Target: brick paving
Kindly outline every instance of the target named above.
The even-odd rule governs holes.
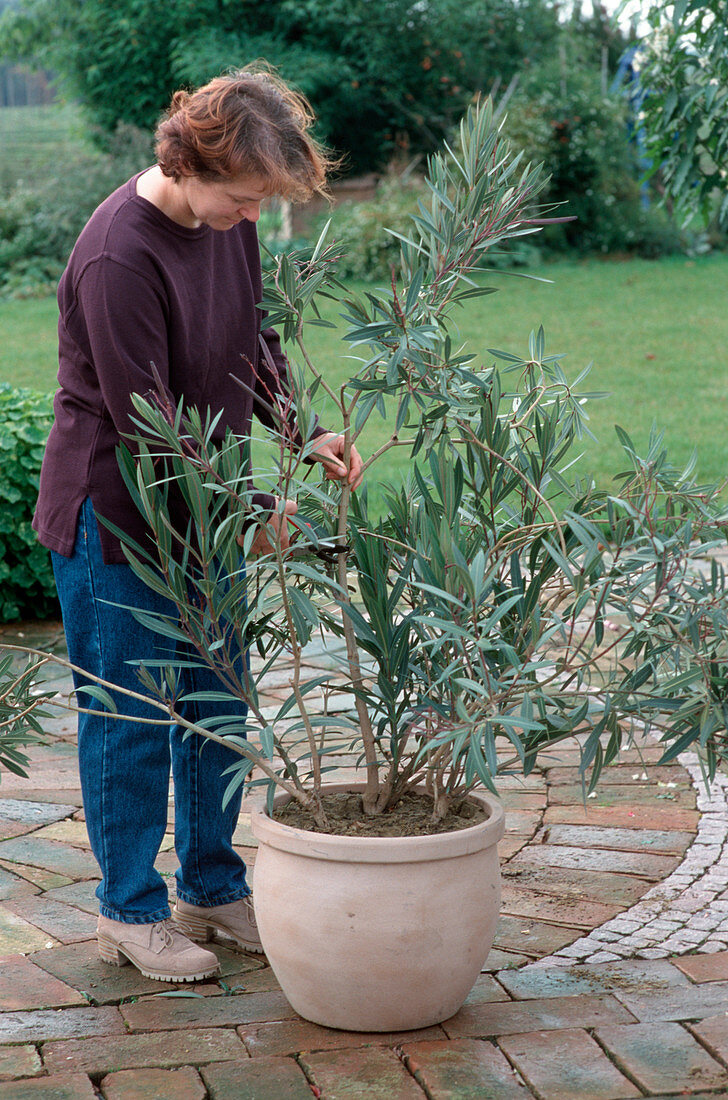
[[[98,960],[94,937],[98,873],[86,836],[75,758],[75,718],[60,710],[46,723],[47,744],[33,748],[29,779],[3,773],[0,802],[0,1100],[189,1100],[280,1100],[319,1096],[329,1100],[480,1100],[607,1100],[645,1096],[728,1097],[728,777],[720,777],[709,797],[703,789],[697,760],[688,753],[669,766],[657,766],[660,749],[650,743],[628,750],[607,770],[596,793],[585,800],[578,772],[579,746],[564,745],[529,778],[505,777],[500,788],[508,827],[501,848],[504,902],[493,950],[464,1007],[440,1026],[399,1034],[360,1034],[328,1030],[302,1020],[290,1008],[265,960],[213,944],[221,964],[220,977],[179,989],[144,978],[132,967],[112,968]],[[62,647],[62,633],[54,624],[32,624],[0,634],[1,641]],[[255,843],[243,813],[235,840],[254,873]],[[266,680],[271,714],[287,692],[285,667]],[[157,865],[171,885],[175,865],[171,825]],[[316,642],[307,655],[312,670],[333,666],[331,649]],[[350,697],[322,698],[330,713],[350,710]],[[53,685],[67,691],[67,678],[55,670]],[[351,761],[343,756],[336,761],[350,775]]]

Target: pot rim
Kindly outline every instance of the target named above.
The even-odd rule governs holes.
[[[505,827],[503,807],[494,797],[482,790],[470,792],[468,797],[485,805],[489,812],[487,819],[466,828],[449,832],[416,836],[384,837],[356,837],[315,832],[296,828],[274,820],[267,813],[261,804],[251,807],[251,826],[254,836],[266,845],[296,855],[317,859],[358,863],[402,863],[446,859],[467,855],[496,845],[503,835]],[[325,790],[334,793],[345,791],[363,791],[365,783],[340,783],[325,786]],[[279,806],[290,800],[290,796],[284,793],[274,798],[274,806]]]

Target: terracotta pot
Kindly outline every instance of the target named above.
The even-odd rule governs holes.
[[[504,831],[503,809],[495,800],[481,793],[472,796],[488,808],[488,820],[459,831],[428,836],[384,838],[337,836],[305,831],[275,822],[261,808],[251,812],[252,829],[259,843],[254,872],[255,909],[263,945],[276,977],[293,1008],[304,1018],[324,1026],[348,1030],[385,1032],[427,1027],[449,1018],[460,1008],[479,975],[491,947],[500,905],[500,879],[496,845]],[[333,791],[363,789],[351,784],[328,788]]]

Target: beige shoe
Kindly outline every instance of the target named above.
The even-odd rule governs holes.
[[[221,932],[235,941],[244,950],[255,953],[263,953],[263,948],[258,931],[253,904],[252,896],[248,896],[234,902],[214,907],[198,907],[178,898],[173,911],[173,918],[184,935],[197,942],[208,942],[215,932]]]
[[[97,935],[100,957],[107,962],[120,967],[130,961],[146,977],[163,981],[177,982],[196,981],[210,976],[219,968],[218,960],[214,953],[199,947],[183,935],[172,920],[168,919],[151,924],[135,924],[120,922],[99,915],[97,930]]]

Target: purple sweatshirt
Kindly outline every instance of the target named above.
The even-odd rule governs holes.
[[[128,418],[135,413],[130,396],[156,390],[150,366],[154,362],[172,401],[223,412],[214,439],[220,443],[228,426],[243,435],[249,432],[253,413],[270,427],[269,394],[287,393],[286,362],[273,329],[262,333],[276,365],[275,375],[259,352],[262,312],[255,307],[262,297],[259,249],[255,224],[244,221],[227,231],[216,231],[205,225],[193,229],[178,225],[136,192],[136,175],[105,200],[95,211],[79,237],[59,285],[59,388],[54,401],[55,418],[46,449],[33,525],[42,544],[67,557],[73,553],[78,513],[84,497],[90,496],[95,510],[142,543],[147,529],[122,480],[115,451],[122,434],[135,430]],[[102,525],[98,525],[105,563],[126,562],[118,540]],[[233,380],[232,373],[256,392],[256,399]]]

